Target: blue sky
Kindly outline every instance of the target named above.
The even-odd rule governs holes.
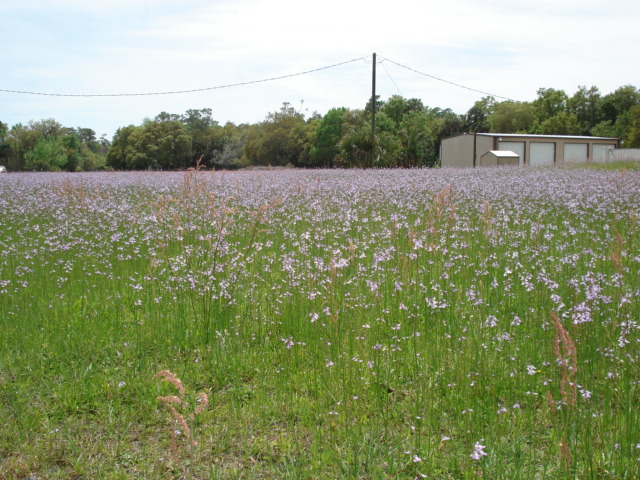
[[[383,100],[394,94],[423,99],[424,104],[464,113],[484,95],[476,90],[526,102],[535,99],[538,87],[563,89],[571,96],[581,85],[598,87],[603,95],[627,84],[640,86],[637,49],[640,44],[640,1],[549,0],[453,0],[434,2],[419,0],[326,0],[317,3],[298,0],[102,0],[1,0],[0,5],[0,89],[63,94],[109,94],[159,92],[200,89],[290,75],[355,59],[361,60],[317,72],[263,83],[174,95],[122,97],[60,97],[25,95],[0,91],[0,121],[10,125],[52,117],[65,126],[90,128],[110,138],[119,127],[139,123],[162,112],[181,113],[193,108],[211,108],[215,121],[254,124],[287,102],[309,114],[316,111],[323,115],[332,107],[363,108],[371,93],[371,53],[377,52],[377,92]],[[416,71],[474,89],[464,89],[406,69],[384,59],[402,64]]]

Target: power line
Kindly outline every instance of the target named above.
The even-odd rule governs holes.
[[[487,92],[469,87],[447,80],[433,75],[422,72],[406,66],[385,57],[382,62],[387,61],[401,67],[423,76],[431,78],[436,80],[442,82],[461,88],[479,93],[486,95],[511,101],[517,101],[508,97],[497,95]]]
[[[400,94],[402,96],[404,95],[394,80],[391,76],[388,70],[384,64],[384,61],[380,62],[387,75],[396,88]]]
[[[359,61],[368,61],[367,57],[359,57],[349,60],[329,65],[296,73],[243,82],[193,89],[157,92],[125,93],[89,94],[72,94],[39,92],[5,89],[0,89],[0,92],[27,95],[58,97],[80,97],[84,98],[99,97],[121,97],[144,96],[157,96],[182,94],[202,92],[269,82],[308,74],[330,69]],[[463,85],[426,73],[417,70],[394,61],[388,58],[383,58],[376,63],[381,63],[386,72],[398,91],[402,94],[398,86],[383,63],[388,62],[423,76],[461,88],[497,98],[513,101],[517,101],[510,98],[490,93]]]
[[[1,89],[0,92],[29,95],[60,97],[119,97],[142,96],[151,96],[170,95],[192,93],[235,87],[253,84],[262,83],[294,77],[312,73],[333,68],[355,62],[364,60],[362,56],[350,60],[301,72],[256,80],[196,89],[159,92],[133,93],[89,94],[73,94],[51,93]]]

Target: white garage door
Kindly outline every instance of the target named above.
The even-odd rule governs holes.
[[[533,166],[554,165],[555,161],[555,143],[551,142],[532,142],[530,145],[530,165]]]
[[[519,155],[519,163],[521,166],[524,162],[525,156],[525,142],[517,142],[500,141],[498,144],[498,149],[501,150],[511,151]]]
[[[593,162],[603,163],[607,161],[608,155],[607,151],[610,150],[615,149],[615,145],[611,144],[593,144]]]
[[[588,143],[565,143],[564,148],[564,162],[569,163],[586,163],[588,160]]]

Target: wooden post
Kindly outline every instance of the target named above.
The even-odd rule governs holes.
[[[477,147],[477,132],[474,131],[474,135],[473,154],[473,159],[472,164],[475,169],[476,165]]]
[[[371,141],[372,149],[371,154],[372,156],[371,161],[372,167],[375,153],[375,127],[376,105],[376,53],[373,53],[372,76],[372,95],[371,99],[372,109],[372,118],[371,123],[372,127],[371,134]]]

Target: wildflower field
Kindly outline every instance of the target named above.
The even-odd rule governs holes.
[[[10,174],[0,177],[0,479],[414,479],[564,479],[640,479],[640,171],[627,170],[498,168],[494,169],[270,171],[155,173]]]

